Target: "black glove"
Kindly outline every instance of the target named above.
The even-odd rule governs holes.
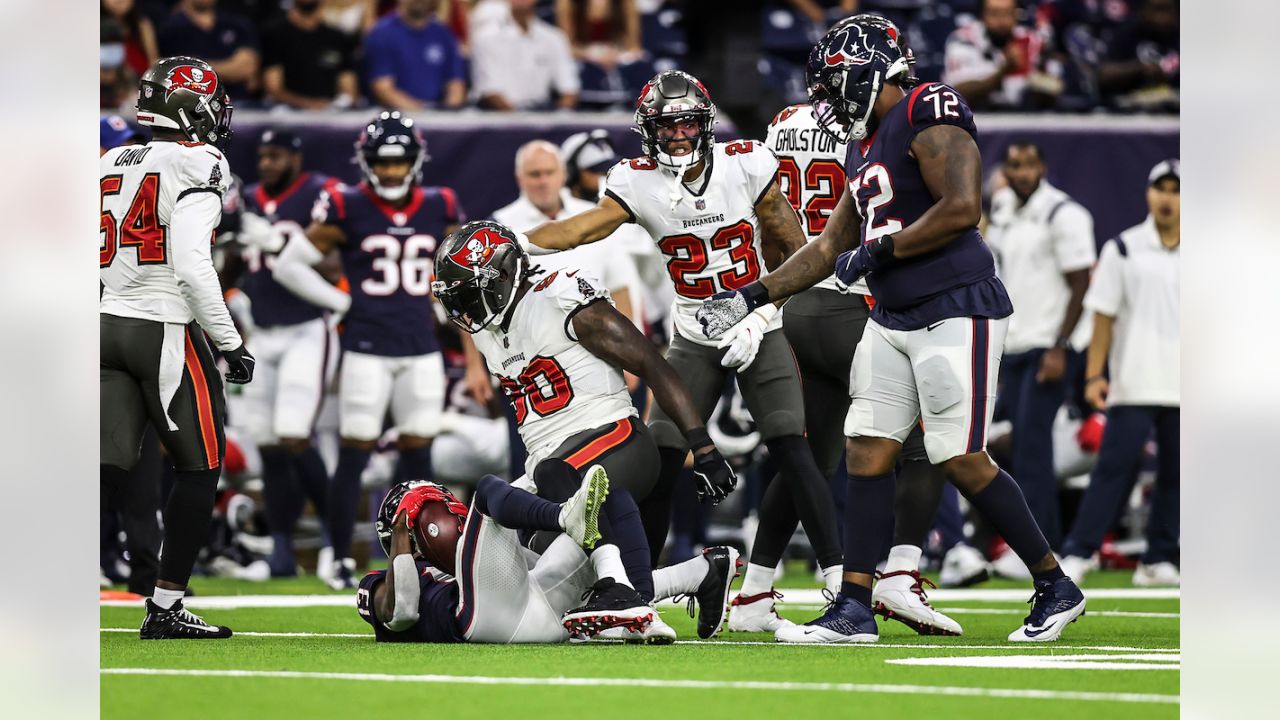
[[[714,445],[705,428],[699,428],[686,434],[694,454],[694,474],[697,479],[697,492],[700,502],[710,499],[713,504],[717,504],[736,488],[737,478],[732,468]]]
[[[236,349],[222,352],[229,368],[225,376],[226,382],[234,384],[248,384],[252,379],[256,361],[243,344]]]

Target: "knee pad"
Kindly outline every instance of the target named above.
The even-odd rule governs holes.
[[[940,414],[963,400],[965,396],[965,392],[951,365],[946,358],[940,355],[936,355],[924,361],[916,368],[921,406],[931,414]]]

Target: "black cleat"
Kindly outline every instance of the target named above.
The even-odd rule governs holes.
[[[708,570],[696,593],[688,597],[688,610],[690,617],[695,617],[694,608],[695,600],[697,605],[697,632],[700,639],[709,639],[719,632],[727,616],[729,592],[732,581],[739,575],[738,568],[742,565],[737,549],[725,546],[716,546],[703,549],[703,555],[709,565]]]
[[[165,610],[156,605],[148,598],[145,602],[147,613],[140,630],[141,640],[162,639],[223,639],[232,637],[231,628],[210,625],[200,617],[185,609],[181,601],[177,601],[170,609]]]
[[[565,628],[574,638],[589,638],[604,630],[616,627],[622,627],[632,631],[642,633],[654,619],[655,610],[644,601],[634,589],[607,577],[598,580],[584,595],[585,604],[566,612],[562,620]]]

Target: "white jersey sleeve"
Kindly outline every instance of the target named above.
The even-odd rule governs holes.
[[[837,142],[821,130],[808,104],[789,106],[777,114],[768,128],[766,144],[776,155],[779,163],[777,174],[780,190],[796,211],[801,226],[810,242],[820,235],[846,188],[845,163],[848,145]],[[833,275],[815,285],[830,290],[839,290]],[[853,290],[864,295],[870,295],[864,279],[853,285]]]
[[[241,344],[222,299],[210,253],[214,230],[221,219],[221,198],[230,186],[231,174],[225,156],[214,147],[200,143],[154,142],[145,145],[114,148],[100,159],[100,188],[102,211],[100,246],[100,279],[103,285],[100,312],[121,316],[184,324],[197,318],[222,349],[232,349]]]
[[[564,268],[533,278],[534,285],[515,306],[506,330],[496,324],[472,336],[491,373],[496,375],[514,408],[519,432],[534,462],[577,433],[636,415],[621,370],[591,353],[579,343],[571,323],[578,312],[598,302],[610,302],[608,291],[581,270]]]
[[[675,178],[646,157],[623,161],[611,169],[606,179],[606,194],[622,204],[654,241],[664,260],[675,294],[671,315],[675,332],[697,344],[714,347],[718,342],[704,337],[695,315],[702,301],[718,292],[738,289],[767,273],[761,246],[755,206],[774,178],[778,160],[759,141],[718,142],[712,149],[709,170],[691,187],[681,182],[676,189]],[[766,329],[773,330],[782,326],[780,313]],[[672,203],[673,188],[677,190],[674,210]]]

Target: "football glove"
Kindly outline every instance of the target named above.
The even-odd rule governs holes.
[[[752,364],[757,354],[768,325],[778,309],[770,304],[757,309],[727,331],[721,338],[716,348],[727,349],[721,359],[721,366],[744,371]]]
[[[236,349],[222,353],[229,367],[225,376],[226,382],[234,384],[248,384],[252,379],[256,362],[254,357],[243,344]]]
[[[727,291],[716,294],[702,303],[695,315],[702,328],[704,335],[709,338],[717,338],[748,316],[753,310],[770,302],[768,290],[757,280],[735,291]]]
[[[716,448],[705,428],[698,428],[686,434],[694,454],[694,474],[697,479],[697,493],[700,503],[709,499],[713,504],[717,504],[736,488],[737,478],[732,468]]]
[[[865,243],[853,250],[842,253],[837,259],[835,269],[836,284],[843,293],[849,293],[852,285],[890,260],[893,255],[893,236],[883,236]]]

